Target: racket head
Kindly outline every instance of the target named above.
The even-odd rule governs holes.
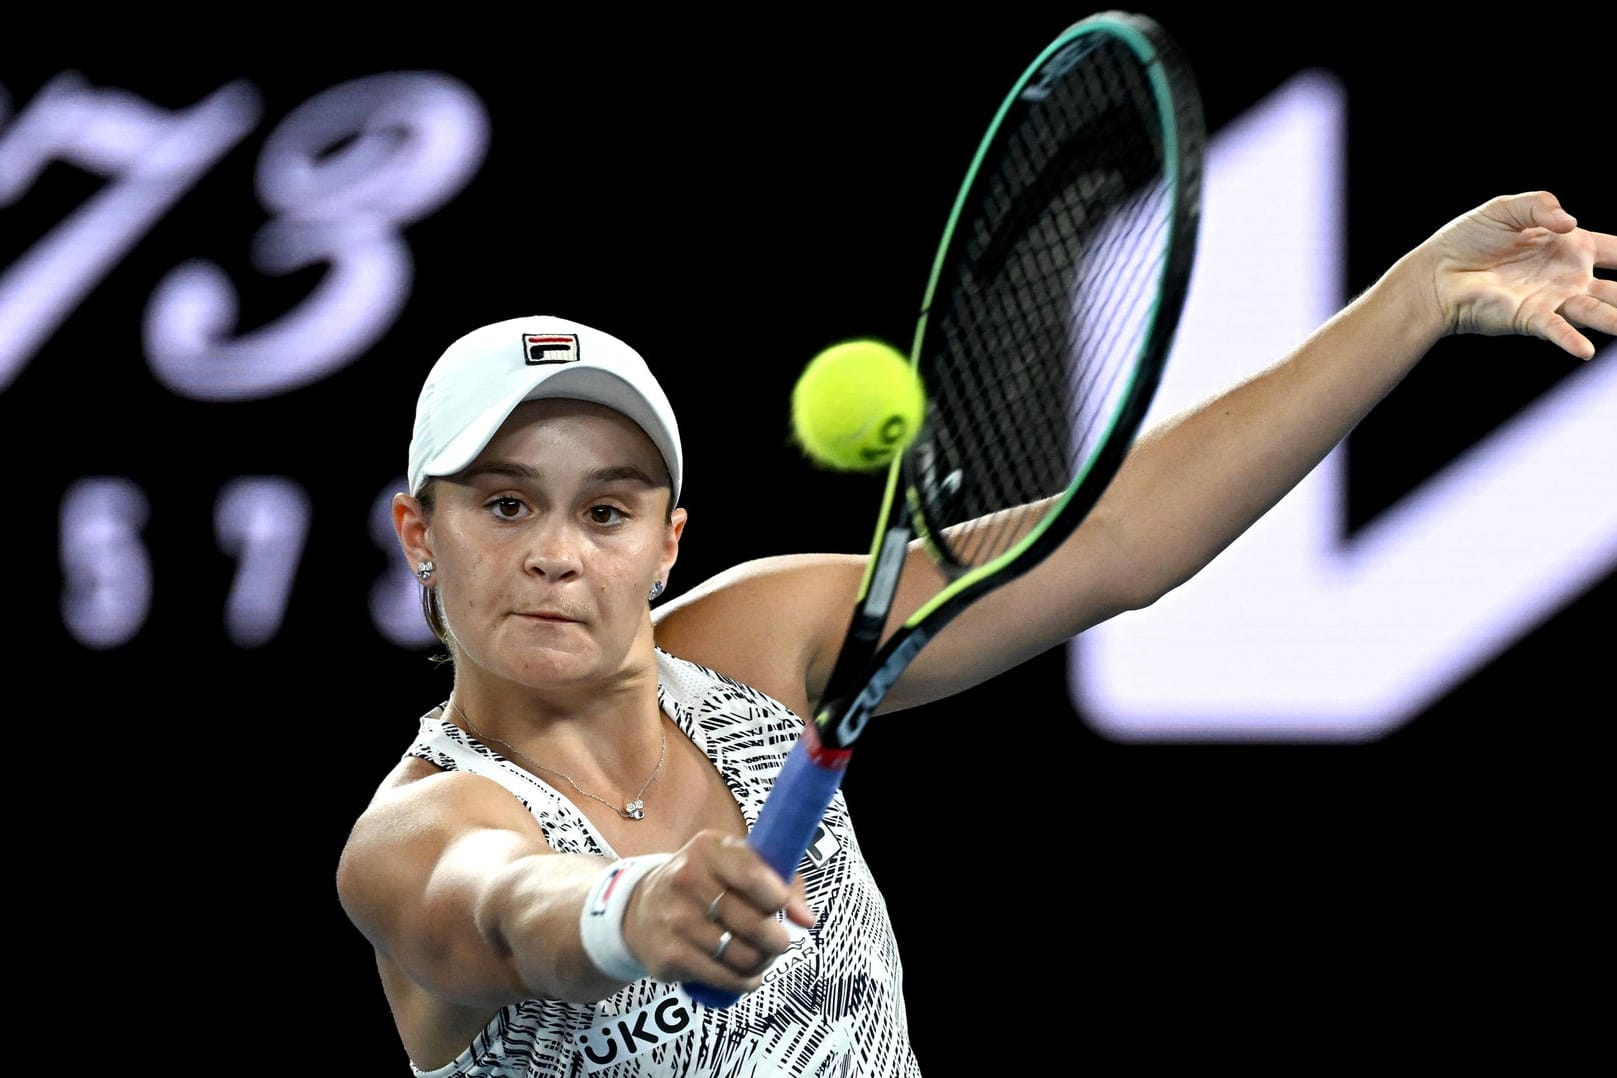
[[[911,357],[928,391],[928,414],[921,431],[892,469],[916,533],[952,580],[906,623],[912,626],[1035,564],[1064,539],[1093,507],[1131,447],[1161,378],[1189,285],[1199,227],[1205,133],[1199,90],[1184,55],[1158,23],[1143,15],[1107,10],[1070,25],[1025,69],[1003,101],[969,166],[938,249],[917,322]]]
[[[785,878],[800,864],[816,825],[839,786],[851,746],[891,685],[933,634],[972,599],[1034,565],[1074,529],[1107,486],[1130,447],[1157,387],[1188,286],[1198,224],[1203,133],[1199,98],[1188,69],[1154,21],[1136,15],[1106,11],[1070,26],[1027,68],[999,109],[966,174],[934,263],[910,353],[928,393],[928,414],[916,439],[890,467],[880,519],[854,616],[820,709],[792,750],[748,840]],[[877,648],[912,531],[921,537],[950,580]],[[710,1006],[729,1006],[738,996],[694,984],[691,997]]]

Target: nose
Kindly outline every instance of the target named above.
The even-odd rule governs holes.
[[[564,514],[547,513],[538,518],[533,529],[525,559],[525,568],[555,581],[577,574],[581,569],[581,555],[582,539]]]

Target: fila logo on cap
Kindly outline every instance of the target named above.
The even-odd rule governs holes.
[[[534,365],[573,362],[579,359],[578,338],[576,334],[523,334],[523,344],[527,365]]]

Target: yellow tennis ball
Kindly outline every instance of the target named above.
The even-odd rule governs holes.
[[[793,389],[791,401],[792,430],[801,449],[815,462],[833,470],[862,471],[885,467],[914,438],[924,417],[926,402],[923,384],[907,358],[887,343],[863,337],[838,343],[817,354],[805,367]]]

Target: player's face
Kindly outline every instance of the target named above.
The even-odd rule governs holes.
[[[648,591],[654,580],[665,580],[676,556],[685,511],[668,515],[669,484],[665,464],[652,442],[633,421],[604,407],[573,400],[543,400],[521,404],[481,455],[460,475],[439,484],[432,530],[441,599],[461,656],[496,675],[540,688],[624,674],[651,660]]]

